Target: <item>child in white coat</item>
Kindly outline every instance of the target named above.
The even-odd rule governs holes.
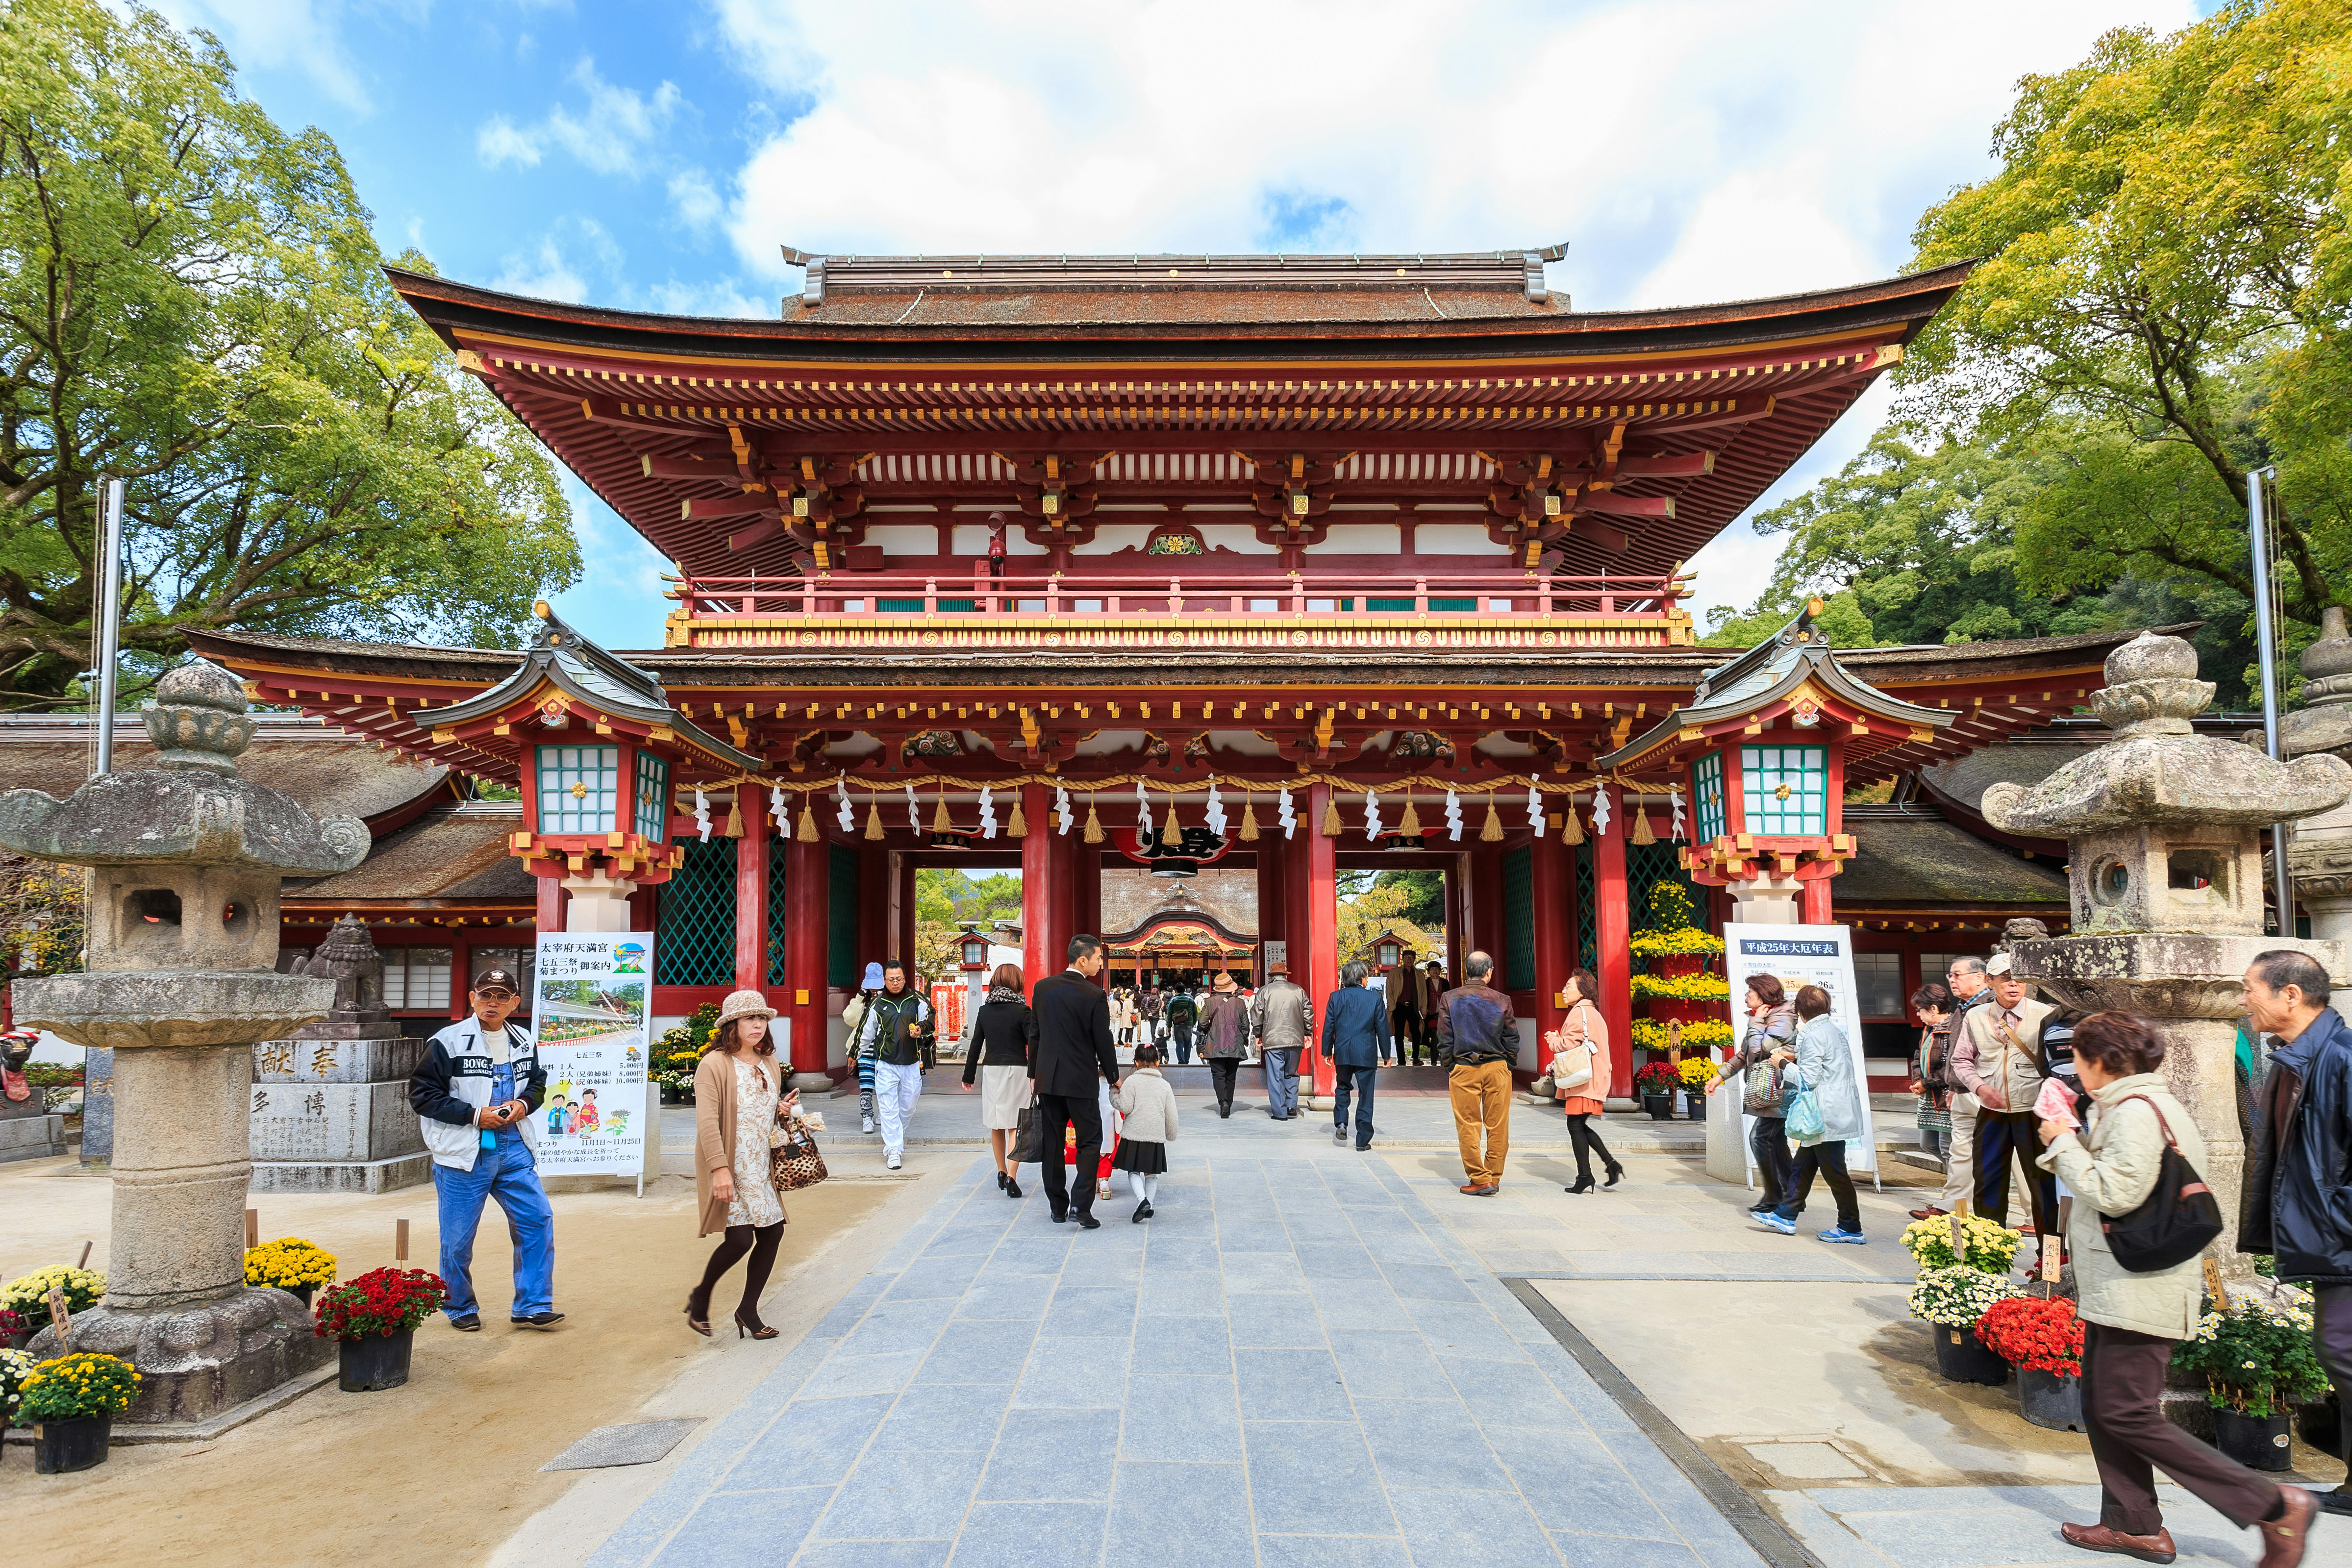
[[[1140,1200],[1130,1219],[1138,1223],[1151,1217],[1160,1176],[1167,1171],[1166,1145],[1177,1137],[1178,1113],[1174,1093],[1159,1071],[1160,1053],[1156,1046],[1143,1045],[1136,1051],[1135,1066],[1111,1099],[1123,1118],[1114,1167],[1128,1173],[1129,1185]]]

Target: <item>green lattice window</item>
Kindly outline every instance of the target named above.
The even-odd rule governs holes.
[[[1709,752],[1699,758],[1692,768],[1692,792],[1696,826],[1695,842],[1703,844],[1725,834],[1724,770],[1721,752]]]
[[[772,835],[769,841],[767,876],[767,985],[779,987],[785,984],[784,947],[787,839]]]
[[[614,830],[617,819],[619,783],[619,748],[615,746],[549,745],[538,747],[539,831],[544,834],[605,834]]]
[[[885,613],[922,613],[926,610],[922,598],[885,598],[877,600],[877,612]],[[942,598],[936,602],[940,612],[972,612],[977,610],[978,601],[969,598],[953,599]]]
[[[1746,832],[1761,836],[1817,836],[1826,833],[1828,778],[1825,746],[1753,746],[1741,748]]]
[[[855,986],[862,968],[856,950],[859,907],[859,857],[856,851],[837,844],[829,846],[827,962],[827,985],[844,990]]]
[[[1369,598],[1366,601],[1368,610],[1373,612],[1415,612],[1417,603],[1412,597],[1402,598]],[[1428,601],[1428,609],[1433,612],[1475,612],[1478,607],[1476,598],[1433,598]],[[1343,601],[1342,609],[1349,607]]]
[[[1580,967],[1597,975],[1597,915],[1592,847],[1589,841],[1575,849],[1574,872],[1578,916]]]
[[[1502,862],[1502,913],[1505,936],[1503,960],[1504,989],[1515,991],[1532,989],[1537,983],[1531,847],[1525,846],[1505,852]]]
[[[666,838],[668,798],[668,765],[666,759],[640,750],[636,757],[635,831],[658,843]]]
[[[735,875],[736,841],[716,833],[707,841],[690,838],[683,844],[684,861],[662,887],[657,930],[656,983],[663,985],[722,986],[733,983],[736,915]]]

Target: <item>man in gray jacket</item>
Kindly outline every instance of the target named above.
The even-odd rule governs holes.
[[[1270,1116],[1278,1122],[1292,1119],[1298,1108],[1298,1063],[1303,1049],[1314,1031],[1311,1001],[1306,990],[1290,980],[1285,963],[1277,959],[1270,966],[1271,975],[1255,999],[1253,1025],[1263,1060]]]

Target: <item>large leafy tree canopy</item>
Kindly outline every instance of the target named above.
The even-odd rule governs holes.
[[[2236,4],[2168,38],[2116,30],[2074,70],[2025,78],[1992,142],[2000,171],[1930,209],[1916,228],[1916,267],[1983,258],[1955,300],[1916,340],[1900,374],[1899,437],[1884,436],[1843,474],[1756,520],[1791,542],[1769,589],[1750,612],[1717,623],[1721,641],[1747,641],[1810,591],[1832,593],[1832,632],[1862,641],[1962,641],[2210,617],[2214,653],[2241,649],[2254,591],[2244,519],[2250,472],[2278,466],[2279,600],[2305,637],[2326,603],[2346,601],[2352,547],[2352,15],[2336,0]],[[2207,670],[2237,691],[2242,654]]]
[[[152,12],[83,0],[8,0],[0,5],[0,706],[51,706],[71,700],[77,674],[91,664],[100,475],[127,479],[123,648],[134,681],[179,657],[183,626],[508,642],[536,595],[577,576],[568,509],[551,462],[390,291],[362,207],[334,145],[315,129],[289,136],[237,93],[231,61],[207,34],[183,35]]]

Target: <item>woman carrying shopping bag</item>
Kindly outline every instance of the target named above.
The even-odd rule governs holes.
[[[1573,1195],[1595,1190],[1591,1157],[1597,1152],[1605,1168],[1604,1190],[1614,1188],[1624,1173],[1598,1134],[1597,1124],[1606,1109],[1601,1092],[1605,1089],[1610,1067],[1608,1026],[1595,1002],[1598,982],[1590,972],[1580,967],[1571,970],[1562,992],[1570,1000],[1570,1011],[1550,1040],[1552,1077],[1562,1105],[1578,1166],[1578,1181],[1563,1189]]]

